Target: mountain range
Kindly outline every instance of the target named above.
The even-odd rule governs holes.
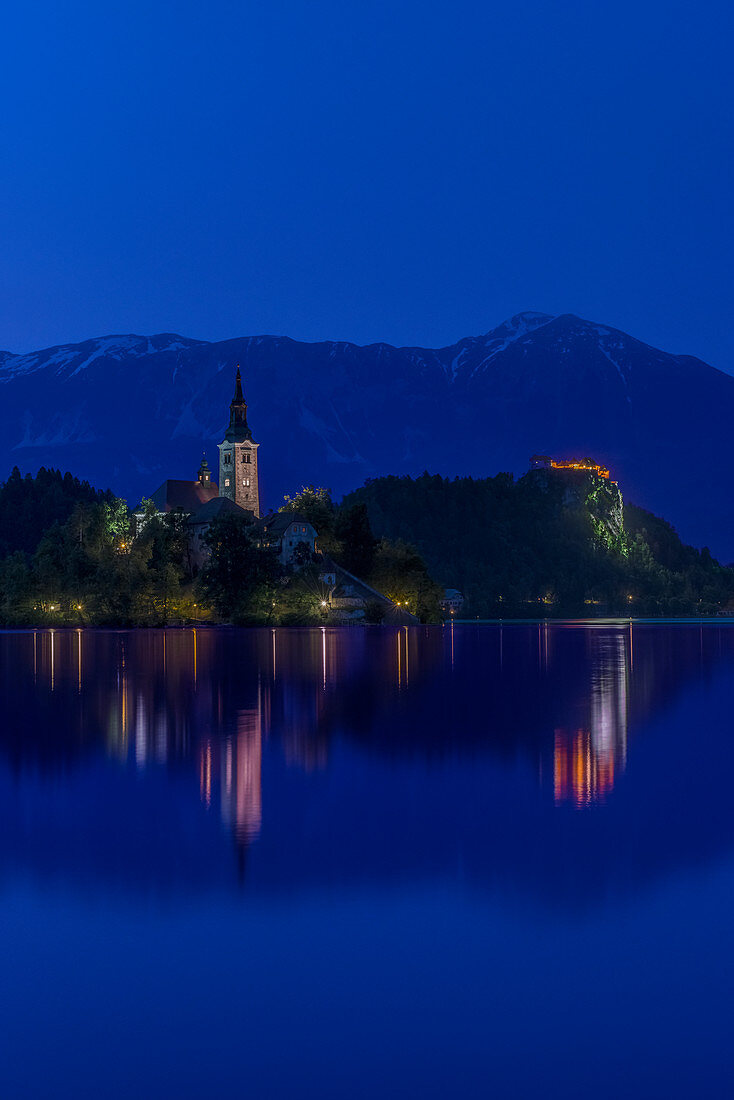
[[[134,505],[167,478],[194,478],[204,449],[214,469],[233,391],[235,365],[241,364],[253,435],[260,444],[261,497],[268,507],[278,507],[284,494],[310,483],[330,486],[338,497],[369,478],[390,473],[488,476],[500,471],[525,472],[530,454],[591,456],[610,467],[626,498],[669,519],[689,543],[707,545],[726,562],[734,558],[734,507],[730,484],[730,434],[734,419],[734,378],[691,356],[665,353],[613,328],[573,316],[525,312],[486,333],[440,349],[340,342],[303,343],[284,337],[256,336],[209,343],[173,334],[110,336],[22,355],[0,351],[0,478],[16,466],[33,473],[40,465],[60,467],[127,498]]]

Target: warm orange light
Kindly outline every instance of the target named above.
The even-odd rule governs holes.
[[[597,464],[589,461],[579,460],[557,460],[551,459],[550,464],[552,468],[561,469],[587,470],[595,473],[602,478],[609,479],[610,475],[609,468]]]
[[[554,760],[554,797],[556,803],[571,802],[579,807],[604,800],[614,787],[615,757],[601,758],[593,747],[590,731],[582,729],[571,732],[560,729],[555,731]]]

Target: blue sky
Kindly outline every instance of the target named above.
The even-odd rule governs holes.
[[[309,340],[334,339],[439,345],[489,329],[517,311],[573,312],[622,328],[667,350],[690,352],[732,372],[732,186],[734,90],[730,56],[734,18],[728,3],[567,2],[441,3],[371,0],[370,4],[291,0],[244,2],[133,1],[116,5],[30,0],[4,15],[0,171],[0,347],[17,351],[114,332],[176,331],[209,340],[267,331]]]

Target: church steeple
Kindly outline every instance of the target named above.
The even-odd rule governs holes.
[[[198,481],[203,484],[208,484],[211,480],[211,472],[205,455],[204,453],[198,473]]]
[[[247,405],[244,398],[242,387],[241,372],[238,364],[236,373],[235,390],[234,396],[230,404],[230,424],[225,433],[225,439],[231,442],[243,442],[253,438],[247,422]]]
[[[222,443],[218,444],[220,453],[219,472],[219,496],[232,500],[235,504],[259,517],[260,513],[258,475],[258,444],[254,440],[247,421],[247,406],[243,394],[241,372],[237,366],[234,396],[230,404],[230,421]]]

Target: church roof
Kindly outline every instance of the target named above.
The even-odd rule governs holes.
[[[217,485],[211,482],[188,481],[173,479],[168,479],[156,490],[151,499],[159,512],[169,512],[180,509],[188,513],[194,513],[210,500],[218,497],[218,490]]]
[[[374,602],[380,603],[384,610],[384,622],[393,625],[413,625],[418,623],[419,619],[405,608],[397,605],[387,596],[336,563],[329,557],[324,554],[320,568],[320,573],[334,573],[336,578],[336,584],[332,590],[332,596],[337,599],[362,599],[365,603]]]
[[[304,525],[310,526],[315,530],[309,520],[304,516],[298,513],[285,511],[274,513],[262,518],[258,521],[258,525],[272,538],[281,538],[291,524]]]
[[[227,514],[232,514],[253,520],[253,513],[241,507],[229,498],[217,496],[203,504],[189,519],[189,524],[209,523],[215,518]]]

